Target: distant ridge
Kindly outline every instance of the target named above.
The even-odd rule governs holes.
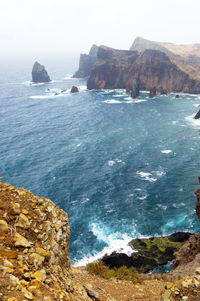
[[[177,65],[181,70],[188,74],[191,78],[200,80],[200,45],[199,43],[191,44],[178,44],[166,42],[160,42],[148,40],[141,37],[137,37],[130,48],[131,49],[129,50],[142,52],[148,49],[157,50],[161,51],[165,53],[170,57],[171,61]]]

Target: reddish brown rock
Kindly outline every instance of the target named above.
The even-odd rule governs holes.
[[[150,89],[149,98],[152,98],[156,96],[156,88],[154,85],[154,87]]]
[[[180,69],[170,58],[167,54],[158,50],[152,50],[148,49],[143,52],[119,50],[114,49],[104,46],[99,46],[97,54],[97,60],[90,74],[87,84],[87,89],[125,89],[129,92],[132,88],[132,84],[134,79],[138,78],[140,85],[140,90],[149,90],[155,86],[158,91],[161,87],[169,93],[173,91],[177,92],[194,93],[200,93],[200,80],[193,79],[185,72]]]

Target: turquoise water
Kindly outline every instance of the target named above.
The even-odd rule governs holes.
[[[142,92],[138,101],[131,100],[124,90],[101,90],[87,91],[85,79],[72,79],[69,74],[76,70],[63,64],[60,68],[52,67],[50,75],[54,82],[47,84],[33,85],[29,83],[31,66],[27,65],[0,69],[0,169],[3,181],[26,188],[37,194],[51,199],[69,214],[71,231],[70,256],[77,264],[83,264],[94,256],[93,259],[117,249],[128,253],[130,250],[126,242],[135,237],[169,234],[176,231],[186,231],[195,232],[199,231],[199,224],[194,211],[196,201],[194,192],[198,187],[198,177],[200,173],[200,155],[199,151],[200,121],[191,118],[199,110],[200,97],[193,95],[181,95],[177,100],[173,94],[166,96],[158,96],[150,100],[146,92]],[[70,95],[69,90],[56,96],[62,89],[70,89],[72,85],[78,86],[81,92]]]

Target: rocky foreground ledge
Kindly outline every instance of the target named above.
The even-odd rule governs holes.
[[[158,275],[141,275],[140,282],[134,284],[130,281],[120,280],[113,278],[108,280],[95,275],[91,275],[83,268],[71,268],[69,260],[68,249],[69,241],[70,237],[67,213],[57,207],[51,200],[35,196],[29,191],[22,188],[17,188],[9,184],[5,184],[0,181],[0,300],[5,301],[17,301],[34,300],[51,301],[55,300],[76,301],[131,301],[135,300],[148,301],[174,301],[178,300],[197,301],[200,297],[200,235],[192,235],[189,239],[181,248],[176,255],[174,270],[168,274]],[[200,190],[196,192],[198,201],[197,204],[197,211],[198,217],[200,210]]]
[[[67,213],[57,207],[51,200],[35,196],[31,192],[21,188],[17,188],[8,184],[3,184],[0,180],[0,300],[6,301],[27,300],[43,300],[47,301],[58,300],[86,301],[97,300],[93,296],[91,300],[90,294],[96,294],[100,300],[114,300],[105,293],[99,294],[76,282],[69,261],[68,249],[70,233]]]

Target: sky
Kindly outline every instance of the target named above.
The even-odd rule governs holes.
[[[0,54],[11,54],[10,55],[38,53],[49,54],[69,54],[88,53],[92,44],[105,45],[115,48],[122,49],[129,49],[135,38],[139,36],[152,40],[177,43],[179,44],[200,43],[200,0],[71,0],[0,0]]]

